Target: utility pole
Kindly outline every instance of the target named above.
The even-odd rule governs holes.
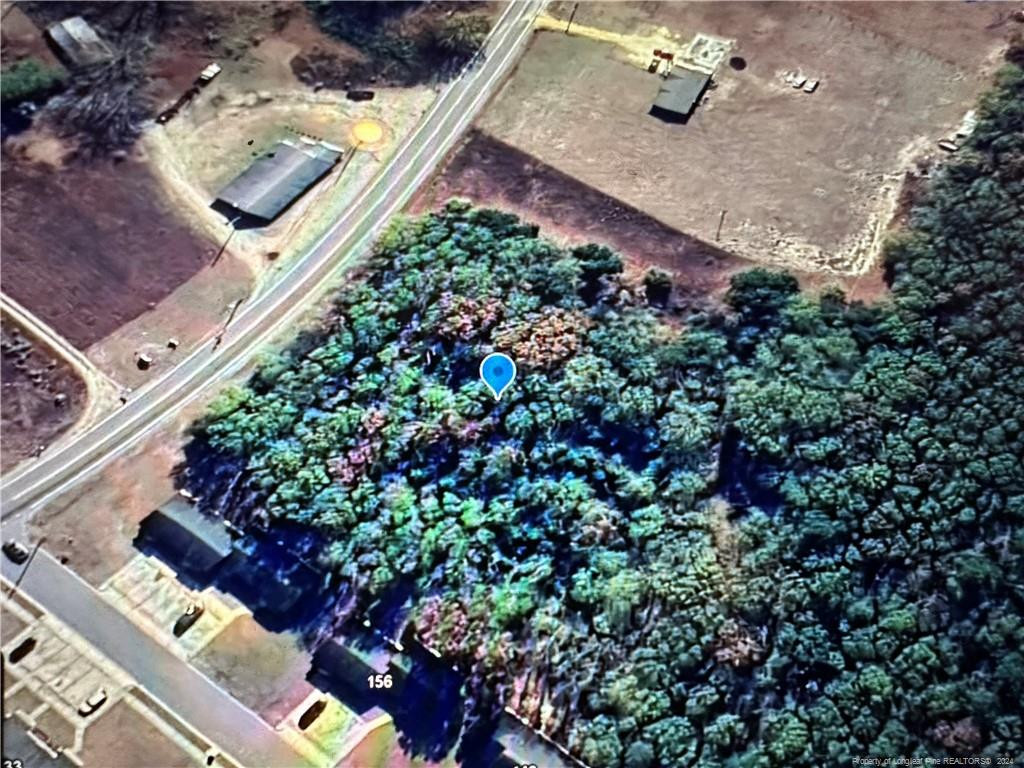
[[[727,211],[726,209],[722,209],[716,232],[715,239],[716,242],[719,242],[721,232],[723,224]]]
[[[580,2],[575,2],[572,10],[565,30],[565,34],[569,35],[570,28],[578,8]]]
[[[356,152],[360,150],[362,146],[362,142],[356,139],[356,142],[349,153],[345,156],[335,177],[335,185],[339,181],[356,153]]]
[[[6,596],[11,599],[18,589],[32,562],[35,556],[46,537],[43,536],[38,539],[25,563],[24,567]]]
[[[228,222],[228,226],[231,228],[227,237],[221,246],[211,264],[216,264],[220,259],[236,231],[235,224],[240,220],[241,216],[237,216]]]
[[[243,296],[231,305],[230,312],[222,327],[216,336],[213,348],[215,350],[219,347],[223,340],[223,337],[229,325],[233,319],[238,309],[247,296]]]

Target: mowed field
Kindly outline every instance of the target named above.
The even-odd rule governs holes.
[[[869,270],[879,242],[896,209],[905,170],[959,124],[996,67],[1006,35],[1019,25],[1006,17],[1016,7],[1008,3],[825,3],[583,3],[574,17],[578,34],[539,31],[517,70],[480,123],[482,130],[543,162],[686,233],[741,257],[803,270],[855,274]],[[735,41],[729,55],[743,57],[747,66],[739,71],[722,62],[703,103],[686,125],[665,123],[647,113],[662,81],[629,59],[629,50],[617,43],[585,36],[587,27],[613,33],[677,39],[680,50],[699,32]],[[822,81],[813,95],[794,89],[781,79],[791,69]],[[566,19],[573,4],[555,3],[549,12]]]

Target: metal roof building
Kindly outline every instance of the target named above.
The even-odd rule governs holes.
[[[649,114],[669,121],[684,122],[688,119],[710,81],[710,74],[681,67],[677,67],[668,77],[664,79]]]
[[[331,170],[341,157],[343,151],[330,145],[302,139],[298,141],[284,140],[276,144],[271,151],[260,157],[218,193],[214,206],[225,206],[244,215],[268,222],[274,219],[312,186]]]
[[[80,16],[74,16],[52,24],[46,30],[47,35],[66,64],[72,67],[83,67],[107,61],[113,58],[113,51],[99,36],[93,28]]]

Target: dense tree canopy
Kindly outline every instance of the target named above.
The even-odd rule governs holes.
[[[432,7],[421,0],[391,0],[384,2],[373,0],[306,0],[314,19],[323,31],[356,47],[367,58],[362,66],[345,66],[348,77],[356,82],[389,82],[406,85],[454,75],[458,68],[471,59],[483,45],[491,26],[490,18],[478,3],[461,3]]]
[[[755,270],[736,277],[722,314],[695,318],[684,329],[665,320],[665,283],[657,274],[638,286],[622,279],[619,257],[598,245],[563,251],[508,214],[453,203],[437,214],[397,222],[381,241],[364,279],[342,292],[329,324],[265,365],[247,386],[227,390],[196,429],[196,459],[188,479],[207,509],[247,526],[300,526],[317,534],[308,545],[344,597],[342,619],[396,593],[409,594],[414,631],[465,670],[471,724],[508,704],[596,768],[791,766],[849,763],[851,756],[1002,754],[1024,763],[1024,134],[1024,74],[1010,66],[986,100],[971,144],[946,165],[887,254],[893,295],[883,306],[848,303],[838,290],[808,298],[790,276]],[[476,378],[480,359],[496,349],[516,356],[520,378],[497,403]]]

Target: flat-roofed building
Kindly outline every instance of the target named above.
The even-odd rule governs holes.
[[[301,139],[280,141],[268,152],[260,157],[218,193],[213,206],[230,217],[234,213],[241,217],[250,217],[261,222],[271,222],[329,172],[342,156],[342,150],[329,144]]]
[[[710,74],[677,66],[670,75],[664,79],[649,114],[670,122],[686,122],[689,118],[704,92],[710,80]]]
[[[52,24],[46,30],[47,36],[55,48],[59,56],[69,67],[79,68],[109,61],[114,55],[111,48],[81,16],[74,16]]]

